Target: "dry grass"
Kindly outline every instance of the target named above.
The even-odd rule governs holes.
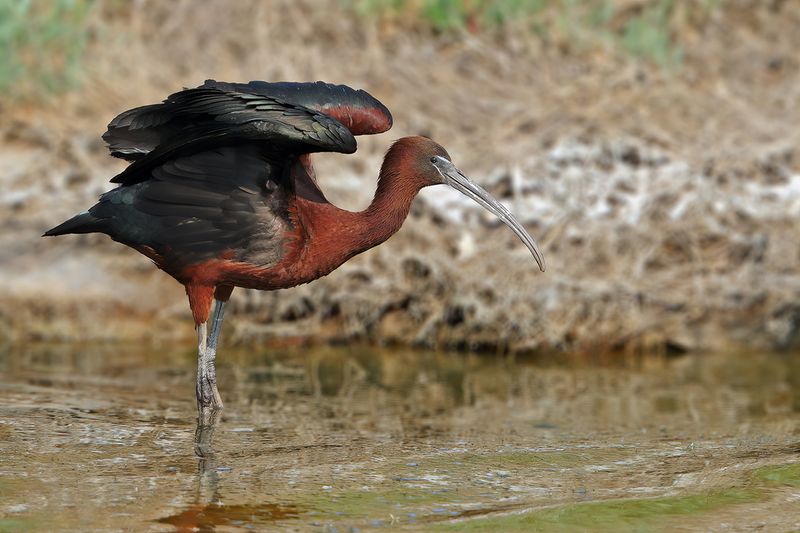
[[[664,68],[653,60],[638,60],[597,35],[578,40],[568,32],[537,34],[515,23],[478,31],[443,31],[392,15],[355,17],[348,3],[277,1],[100,3],[88,13],[89,41],[84,61],[85,80],[81,90],[0,106],[9,119],[0,156],[6,209],[1,218],[17,232],[1,237],[0,268],[12,283],[6,290],[18,303],[82,301],[91,285],[94,301],[113,300],[129,312],[175,303],[159,316],[185,313],[180,287],[170,280],[155,281],[144,258],[97,237],[38,241],[40,231],[88,205],[120,165],[106,157],[98,138],[108,120],[121,109],[156,101],[175,89],[215,79],[324,80],[366,88],[393,109],[396,126],[387,136],[363,139],[355,157],[318,157],[318,176],[334,202],[353,210],[367,203],[364,183],[371,183],[390,140],[406,134],[428,134],[446,146],[462,169],[509,202],[542,243],[551,270],[541,276],[514,237],[438,190],[426,191],[401,234],[316,283],[287,292],[235,295],[234,338],[242,342],[274,338],[361,339],[468,348],[523,350],[554,348],[590,350],[719,348],[734,345],[790,347],[800,342],[800,251],[797,246],[798,194],[798,61],[800,11],[788,2],[733,1],[696,13],[679,9],[669,12],[670,47],[681,52],[681,64]],[[616,1],[619,32],[652,3]],[[150,286],[119,298],[114,283],[97,279],[96,271],[132,286],[144,279]],[[29,335],[33,320],[16,320],[18,334]],[[59,330],[45,314],[36,331]]]

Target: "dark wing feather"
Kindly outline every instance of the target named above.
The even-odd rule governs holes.
[[[345,85],[336,85],[323,82],[275,82],[253,81],[246,83],[232,83],[207,80],[202,87],[271,97],[283,102],[299,105],[325,114],[337,120],[350,130],[353,135],[374,134],[385,132],[391,128],[393,121],[391,114],[386,106],[364,90],[357,90]]]
[[[133,161],[143,157],[160,145],[179,135],[187,133],[187,126],[197,125],[197,121],[214,122],[219,114],[226,114],[226,104],[215,100],[214,96],[197,91],[210,91],[260,99],[285,108],[300,107],[318,112],[334,119],[349,129],[352,135],[371,134],[385,132],[392,126],[392,117],[388,109],[379,101],[363,90],[356,90],[344,85],[335,85],[322,82],[309,83],[252,81],[248,83],[230,83],[207,80],[201,87],[182,91],[172,95],[162,103],[135,108],[124,112],[112,120],[103,136],[113,156]],[[267,112],[271,109],[260,109]]]
[[[135,159],[133,163],[111,181],[116,183],[131,184],[149,179],[149,171],[173,158],[222,146],[251,142],[259,142],[264,152],[289,157],[305,153],[331,151],[350,153],[356,150],[356,141],[350,131],[334,119],[301,106],[283,103],[270,97],[211,89],[199,88],[185,90],[170,96],[163,105],[140,108],[124,113],[112,122],[104,137],[117,153],[123,153]]]
[[[265,157],[258,144],[244,144],[195,153],[170,160],[152,170],[148,179],[132,185],[124,185],[105,194],[89,213],[112,238],[135,248],[145,246],[155,250],[165,263],[159,265],[178,278],[184,267],[217,258],[229,251],[235,253],[234,259],[265,267],[275,263],[282,254],[282,242],[289,223],[287,214],[288,196],[285,173],[282,167]]]
[[[132,161],[145,155],[154,149],[163,139],[174,136],[178,131],[177,125],[169,125],[172,115],[165,108],[164,104],[155,104],[135,108],[124,112],[113,119],[103,137],[107,144],[112,156]]]

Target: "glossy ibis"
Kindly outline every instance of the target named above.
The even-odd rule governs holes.
[[[174,93],[162,103],[135,108],[115,117],[104,136],[112,155],[130,161],[129,166],[111,180],[120,186],[102,195],[96,205],[46,232],[44,236],[98,232],[137,250],[185,286],[198,334],[197,402],[201,414],[223,407],[215,377],[215,359],[225,305],[234,287],[268,290],[288,288],[323,277],[352,257],[385,241],[400,228],[416,195],[424,186],[448,184],[496,215],[520,237],[544,271],[544,260],[534,241],[504,206],[455,168],[447,151],[429,138],[415,136],[401,138],[389,148],[382,165],[373,202],[362,212],[348,212],[329,203],[316,183],[310,155],[315,152],[355,152],[355,135],[382,133],[393,125],[388,109],[365,91],[323,83],[226,83],[207,80],[204,85]],[[210,334],[206,325],[211,314]]]

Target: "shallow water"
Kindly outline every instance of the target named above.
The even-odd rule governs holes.
[[[737,530],[788,531],[800,526],[800,354],[689,355],[676,358],[624,358],[601,363],[578,360],[539,360],[365,349],[331,349],[304,351],[224,351],[220,356],[220,389],[227,406],[202,460],[195,455],[194,354],[185,348],[142,349],[116,346],[25,346],[0,351],[0,531],[246,531],[250,530],[361,531],[380,529],[498,531],[608,531]]]

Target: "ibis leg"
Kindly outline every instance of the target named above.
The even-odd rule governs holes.
[[[217,300],[211,319],[211,332],[207,337],[207,324],[198,325],[198,366],[196,395],[201,419],[211,418],[214,412],[222,409],[223,404],[217,388],[215,363],[217,346],[224,316],[224,302]]]
[[[212,362],[215,357],[219,339],[224,317],[224,309],[226,302],[219,300],[215,300],[215,305],[211,319],[211,330],[207,345],[208,349],[211,352]]]

